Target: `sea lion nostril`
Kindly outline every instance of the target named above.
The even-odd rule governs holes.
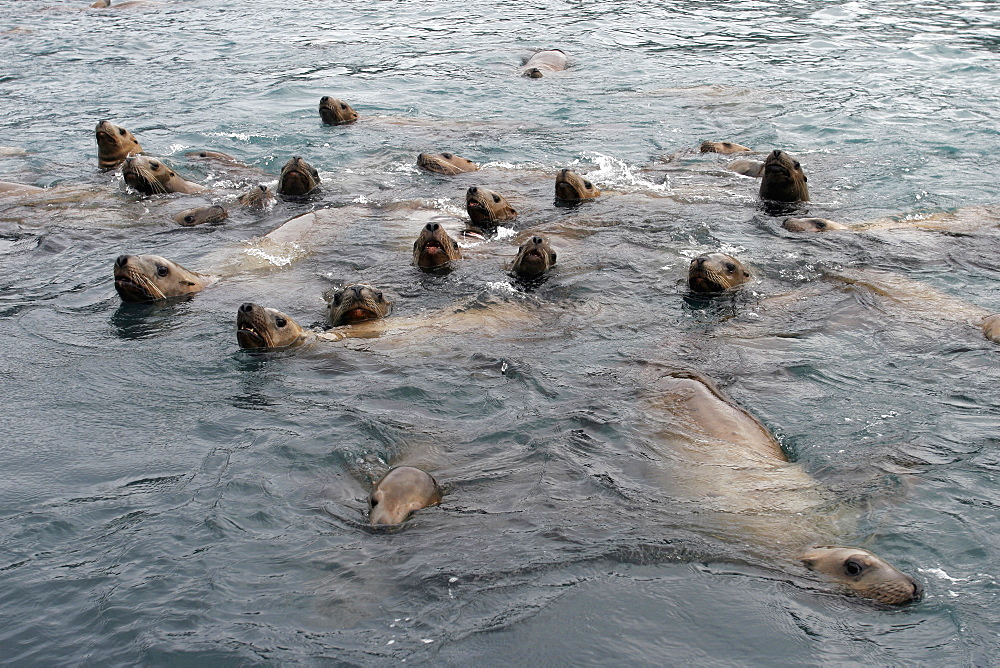
[[[129,259],[129,255],[120,255],[116,260],[117,266],[121,267],[125,267]]]
[[[240,308],[240,312],[249,313],[254,310],[254,303],[243,303]]]

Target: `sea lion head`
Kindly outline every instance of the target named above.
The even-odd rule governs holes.
[[[511,267],[511,271],[520,278],[531,280],[539,278],[556,263],[557,254],[551,247],[547,240],[539,236],[532,236],[521,245]]]
[[[239,346],[244,349],[275,349],[288,347],[300,343],[304,337],[304,331],[292,318],[281,312],[274,309],[262,307],[256,304],[247,302],[238,308],[236,327]]]
[[[381,524],[401,524],[413,511],[440,503],[442,499],[442,492],[436,480],[429,474],[418,468],[403,466],[391,470],[375,484],[369,498],[369,522],[374,525]]]
[[[275,198],[272,190],[265,185],[259,184],[241,195],[236,199],[243,208],[255,210],[262,210],[266,209],[273,204]]]
[[[776,149],[768,155],[765,161],[759,194],[762,199],[783,202],[809,201],[809,196],[807,185],[807,178],[802,169],[800,163],[783,151]]]
[[[469,160],[453,154],[445,152],[445,153],[434,154],[420,153],[417,157],[417,165],[424,169],[438,174],[447,175],[453,175],[465,172],[478,171],[479,167],[474,163]]]
[[[981,325],[984,336],[988,339],[994,342],[1000,343],[1000,314],[993,314],[984,319]]]
[[[749,280],[751,276],[749,272],[739,260],[727,254],[718,252],[700,255],[692,260],[689,267],[689,286],[692,291],[700,293],[718,293],[743,284]]]
[[[305,195],[317,188],[320,182],[319,172],[301,157],[296,156],[289,159],[282,168],[277,187],[277,192],[282,195],[296,197]]]
[[[126,183],[135,190],[147,195],[176,192],[176,180],[183,183],[176,173],[160,160],[140,155],[133,155],[126,158],[122,166],[122,174]]]
[[[321,98],[319,105],[319,113],[324,123],[335,125],[352,123],[358,119],[358,113],[348,104],[341,99],[325,96]]]
[[[711,152],[723,154],[729,154],[745,152],[751,152],[750,148],[732,142],[724,141],[704,141],[700,146],[700,152],[704,153]]]
[[[424,226],[413,246],[413,264],[422,269],[435,269],[443,267],[452,261],[461,258],[461,251],[457,241],[451,238],[445,229],[441,224],[431,221]]]
[[[810,232],[819,233],[834,230],[843,230],[850,229],[845,225],[828,219],[820,218],[792,218],[784,219],[782,226],[787,230],[795,232]]]
[[[334,327],[352,324],[369,320],[385,318],[391,312],[391,303],[385,297],[382,292],[369,285],[361,284],[354,284],[332,293],[328,303],[328,319],[330,326]]]
[[[220,222],[228,217],[228,213],[225,208],[219,205],[213,205],[213,206],[194,208],[183,211],[174,216],[174,220],[179,224],[185,226],[196,226],[204,224],[215,223]]]
[[[839,583],[845,585],[858,595],[888,605],[899,605],[911,602],[919,598],[922,593],[922,586],[915,580],[868,551],[858,548],[827,546],[813,547],[800,557],[805,566],[811,570],[825,575]]]
[[[103,169],[114,169],[130,155],[142,153],[142,149],[139,143],[130,131],[107,120],[103,120],[96,125],[95,133],[98,146],[98,156],[99,166]]]
[[[584,199],[597,198],[600,194],[600,190],[595,187],[589,180],[569,169],[563,169],[557,174],[555,186],[555,196],[557,200],[572,201]]]
[[[468,189],[466,197],[466,205],[467,211],[473,225],[485,229],[495,228],[498,223],[514,219],[518,216],[516,211],[502,195],[486,188],[474,186]]]
[[[211,282],[209,277],[186,269],[164,257],[145,254],[147,255],[120,255],[116,260],[113,268],[115,289],[124,302],[148,302],[200,292]]]

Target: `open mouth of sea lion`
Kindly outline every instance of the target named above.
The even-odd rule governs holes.
[[[237,337],[238,343],[241,348],[261,348],[268,347],[268,341],[266,337],[254,329],[252,325],[248,324],[238,324]]]
[[[691,276],[689,279],[689,285],[693,291],[701,293],[714,293],[723,292],[725,288],[707,276]]]
[[[114,282],[114,286],[117,292],[123,301],[134,302],[153,301],[152,295],[146,290],[145,286],[138,283],[125,276],[116,276]]]
[[[366,308],[361,307],[357,307],[342,314],[339,320],[339,324],[346,325],[379,318],[379,316]]]

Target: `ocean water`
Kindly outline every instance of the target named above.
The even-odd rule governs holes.
[[[998,349],[965,317],[972,307],[1000,313],[996,174],[1000,166],[1000,10],[985,2],[406,2],[162,2],[90,11],[86,2],[0,1],[0,179],[47,187],[39,196],[0,196],[0,359],[3,437],[0,451],[0,657],[15,665],[145,664],[156,665],[342,664],[347,665],[992,664],[1000,647],[998,505]],[[915,604],[891,610],[857,600],[806,572],[774,540],[708,520],[712,501],[683,498],[666,482],[676,465],[660,438],[644,374],[653,365],[702,372],[766,425],[833,501],[825,512],[849,520],[834,541],[867,547],[923,582],[926,594]],[[247,300],[281,309],[306,326],[323,320],[323,292],[355,281],[376,284],[394,301],[394,319],[457,313],[453,324],[254,355],[236,346],[235,310]],[[793,153],[810,177],[808,213],[858,225],[875,220],[896,222],[844,234],[794,235],[759,205],[756,180],[727,171],[725,157],[696,151],[704,139]],[[447,276],[422,274],[410,264],[412,243],[429,212],[462,229],[464,192],[473,184],[504,192],[521,215],[497,240],[466,244],[463,258]],[[211,190],[202,195],[141,197],[97,165],[93,127],[104,118],[131,129],[146,150]],[[197,271],[228,267],[219,283],[190,300],[158,305],[121,304],[110,269],[121,253],[159,253]],[[321,192],[256,214],[234,211],[224,224],[182,229],[170,217],[195,203],[224,202],[257,183],[274,184],[282,164],[296,154],[320,169]],[[371,481],[398,463],[426,467],[446,488],[444,502],[387,531],[365,524]],[[684,284],[690,258],[716,249],[735,254],[754,270],[754,281],[736,295],[695,300]],[[292,253],[250,262],[257,238],[298,214],[325,207],[341,214]],[[546,282],[526,290],[504,271],[520,238],[548,236],[560,257]],[[553,206],[553,175],[564,166],[580,170],[605,192],[577,208]],[[453,151],[482,165],[479,172],[442,178],[415,167],[421,152]],[[571,55],[569,70],[537,81],[517,76],[524,57],[553,46]],[[345,99],[362,115],[353,126],[324,126],[316,110],[323,94]],[[887,292],[837,279],[848,272],[877,272],[903,278]],[[185,158],[193,150],[226,151],[248,166],[232,168]],[[942,230],[905,222],[935,214]],[[507,315],[478,325],[478,313]]]

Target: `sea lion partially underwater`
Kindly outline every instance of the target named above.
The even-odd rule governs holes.
[[[467,172],[478,171],[479,167],[474,163],[467,159],[448,152],[436,154],[420,153],[417,157],[417,165],[423,169],[437,174],[446,175],[454,175]]]
[[[533,235],[522,243],[514,260],[511,265],[511,272],[519,278],[530,281],[539,279],[556,264],[557,254],[546,239],[540,236]]]
[[[747,268],[738,260],[732,256],[721,252],[714,252],[700,255],[692,260],[689,266],[688,282],[690,289],[694,292],[706,294],[720,293],[739,286],[750,280],[751,274]]]
[[[762,179],[759,191],[760,199],[788,203],[809,201],[809,194],[807,184],[808,179],[802,169],[800,163],[782,150],[776,149],[768,155],[764,163]]]
[[[568,65],[568,59],[565,53],[559,49],[550,49],[536,52],[526,61],[522,69],[522,76],[530,78],[541,78],[547,74],[565,70]]]
[[[369,522],[374,525],[383,524],[400,524],[414,511],[440,503],[443,495],[440,487],[437,482],[431,475],[420,469],[408,466],[401,466],[392,469],[375,484],[369,498]]]
[[[651,446],[663,465],[653,465],[667,492],[676,502],[698,514],[699,529],[748,546],[786,570],[801,564],[856,595],[886,605],[904,604],[918,599],[923,588],[913,579],[864,549],[830,546],[839,535],[852,532],[856,515],[837,503],[799,464],[790,461],[768,429],[749,413],[731,402],[709,380],[690,372],[662,369],[653,365],[642,372],[644,411],[652,426]]]
[[[581,200],[596,198],[602,193],[590,180],[569,169],[563,169],[556,175],[555,188],[555,197],[557,201],[566,202],[577,202]]]
[[[431,221],[424,226],[413,246],[413,264],[423,270],[435,270],[444,268],[452,262],[463,257],[458,242],[451,237],[440,223]]]
[[[120,255],[116,260],[114,266],[114,287],[124,302],[148,302],[193,294],[201,291],[216,281],[217,277],[189,270],[172,261],[157,255]]]
[[[114,124],[107,120],[101,120],[95,128],[95,134],[98,147],[98,162],[101,169],[108,170],[115,168],[131,155],[141,154],[143,149],[132,133],[125,128]]]
[[[276,189],[277,193],[283,196],[298,197],[304,196],[312,192],[319,186],[320,180],[319,172],[301,157],[296,156],[289,159],[282,168]]]
[[[332,125],[339,125],[353,123],[358,119],[359,115],[351,106],[344,101],[340,99],[328,96],[324,96],[320,99],[319,108],[319,113],[323,122]]]
[[[466,194],[466,209],[473,227],[487,233],[495,232],[498,223],[516,220],[517,212],[504,197],[498,193],[483,187],[474,186],[469,188]]]
[[[204,191],[205,187],[186,180],[160,160],[139,155],[133,155],[125,159],[122,168],[122,174],[126,183],[131,187],[143,194],[148,195],[171,193],[179,193],[192,194]]]

